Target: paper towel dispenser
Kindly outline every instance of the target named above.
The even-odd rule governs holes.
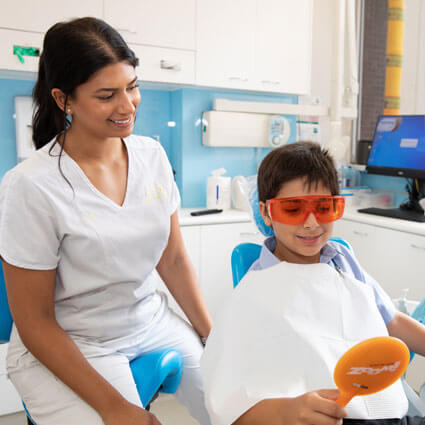
[[[288,120],[282,115],[276,115],[252,113],[217,111],[208,111],[203,113],[202,118],[202,143],[207,146],[216,147],[276,147],[285,144],[288,140],[290,136],[290,125]]]

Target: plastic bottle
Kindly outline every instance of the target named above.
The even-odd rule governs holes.
[[[230,209],[231,205],[231,178],[229,177],[221,176],[227,171],[223,168],[212,170],[212,176],[209,177],[207,181],[207,209]]]

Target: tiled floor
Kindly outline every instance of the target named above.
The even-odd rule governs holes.
[[[162,395],[152,404],[151,412],[155,414],[162,425],[199,425],[197,421],[191,418],[186,408],[178,403],[172,396]],[[0,416],[0,425],[25,425],[27,424],[25,415],[22,413],[18,413],[12,415]]]

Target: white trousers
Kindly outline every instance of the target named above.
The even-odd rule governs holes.
[[[141,344],[122,347],[114,353],[104,356],[104,350],[100,349],[99,356],[90,356],[87,361],[131,403],[142,407],[128,362],[144,353],[165,348],[175,348],[181,353],[183,360],[183,367],[181,381],[176,394],[177,399],[186,406],[193,417],[199,421],[201,425],[211,425],[205,406],[200,373],[200,359],[203,349],[198,336],[191,326],[175,314],[169,311],[158,324],[151,328]],[[31,416],[37,425],[73,425],[80,423],[86,425],[102,425],[103,421],[97,412],[39,362],[34,366],[9,374],[11,380],[25,404]]]

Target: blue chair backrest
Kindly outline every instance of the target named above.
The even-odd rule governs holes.
[[[4,278],[3,269],[0,261],[0,343],[7,343],[9,340],[13,321],[10,312],[6,291]]]
[[[254,262],[256,260],[259,258],[262,246],[254,243],[243,243],[238,245],[234,248],[232,253],[231,260],[233,283],[233,287],[235,288]],[[349,243],[345,240],[339,237],[331,237],[330,240],[337,242],[345,246],[352,251],[352,248]]]
[[[243,243],[236,246],[233,250],[231,258],[232,271],[233,283],[233,287],[235,288],[254,262],[259,257],[261,250],[262,246],[254,243]]]

